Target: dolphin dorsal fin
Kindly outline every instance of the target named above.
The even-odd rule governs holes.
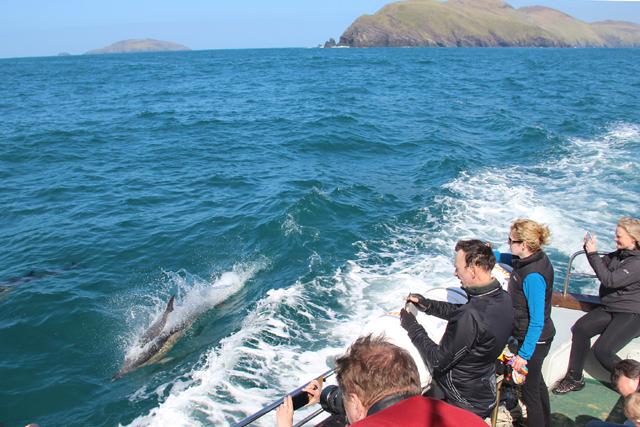
[[[35,270],[31,270],[27,276],[25,277],[31,277],[35,275]]]
[[[138,341],[138,345],[142,346],[153,340],[157,338],[162,331],[165,326],[170,313],[174,310],[175,293],[171,298],[166,307],[165,311],[160,318],[155,321],[143,334]]]
[[[171,298],[167,305],[167,307],[165,311],[165,314],[167,314],[173,311],[174,309],[174,307],[175,293]]]

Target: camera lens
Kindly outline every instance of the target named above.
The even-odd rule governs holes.
[[[342,392],[336,385],[330,385],[332,386],[325,387],[322,392],[320,398],[320,402],[323,409],[328,412],[334,415],[346,415],[346,412]]]

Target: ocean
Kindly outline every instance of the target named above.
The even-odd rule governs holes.
[[[613,250],[615,225],[620,216],[640,216],[640,49],[384,48],[376,49],[278,49],[205,51],[0,59],[0,206],[0,426],[11,427],[35,423],[48,426],[229,426],[327,370],[367,322],[401,306],[406,293],[459,284],[453,274],[453,249],[458,239],[479,238],[506,252],[509,225],[520,216],[548,224],[554,236],[546,251],[555,266],[556,289],[562,289],[569,256],[580,249],[586,230],[595,233],[599,250]],[[161,314],[175,293],[175,317],[196,320],[160,363],[144,367],[111,381],[143,332]],[[598,284],[593,279],[572,283],[572,291],[595,292]],[[275,426],[275,414],[269,414],[256,425]],[[577,270],[590,271],[586,262],[578,261]]]

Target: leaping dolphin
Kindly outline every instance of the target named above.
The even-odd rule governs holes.
[[[166,330],[167,320],[170,314],[174,309],[175,293],[171,298],[162,316],[148,327],[138,341],[136,346],[141,350],[125,357],[123,364],[118,373],[112,379],[112,381],[141,367],[153,364],[158,363],[162,358],[175,344],[192,324],[196,317],[190,317]]]

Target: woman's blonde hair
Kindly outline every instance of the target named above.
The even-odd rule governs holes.
[[[625,398],[622,406],[624,414],[632,421],[636,421],[640,419],[640,393],[636,392],[630,394]]]
[[[617,226],[623,228],[635,241],[635,249],[640,251],[640,220],[628,217],[622,217],[618,222]]]
[[[526,243],[530,251],[534,253],[540,250],[542,245],[546,245],[550,242],[551,234],[550,230],[545,224],[541,224],[529,219],[518,219],[511,225],[511,230],[516,232],[517,239]]]

